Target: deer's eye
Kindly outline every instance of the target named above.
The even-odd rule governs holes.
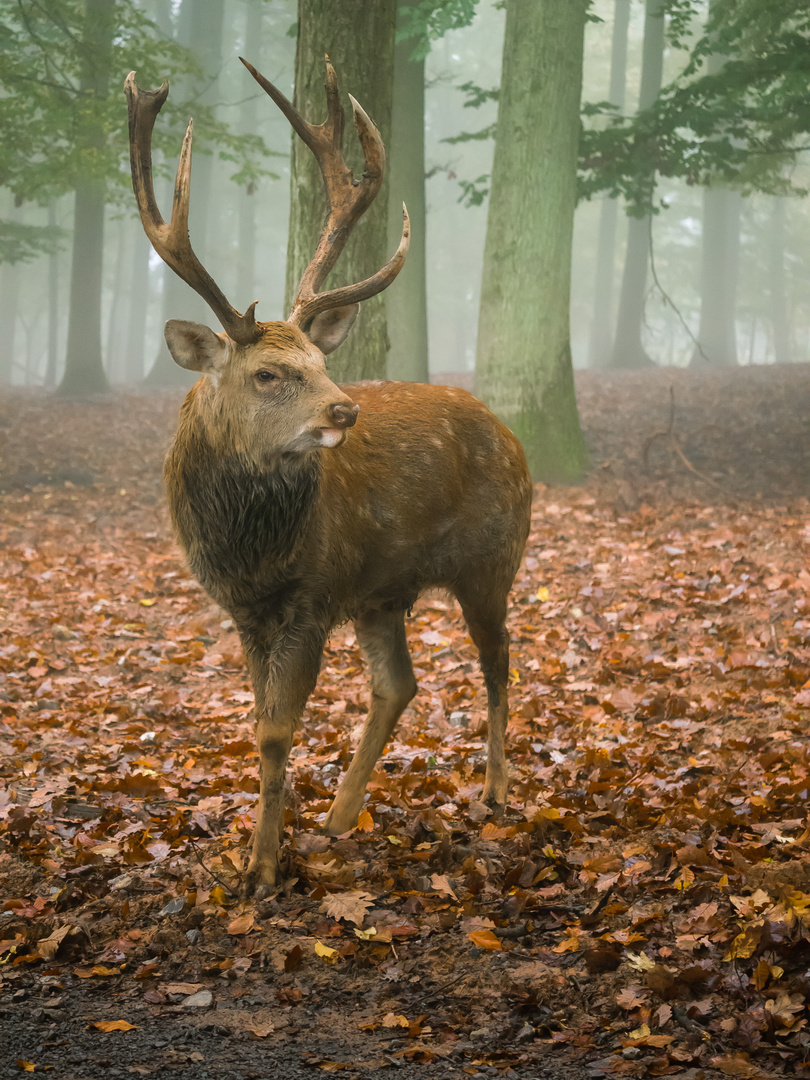
[[[274,373],[267,370],[260,370],[256,373],[256,377],[260,382],[267,383],[277,380],[278,376]]]

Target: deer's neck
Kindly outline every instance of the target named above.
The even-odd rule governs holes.
[[[321,468],[317,457],[278,460],[274,465],[261,468],[240,455],[224,453],[208,441],[204,432],[184,432],[170,453],[166,469],[167,488],[173,520],[191,568],[204,588],[222,603],[226,594],[237,604],[243,589],[254,598],[257,590],[273,593],[279,579],[284,578],[308,530],[318,494]]]

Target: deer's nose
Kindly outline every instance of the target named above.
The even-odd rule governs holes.
[[[347,428],[354,425],[359,411],[359,405],[355,404],[335,403],[329,406],[327,411],[331,421],[336,428]]]

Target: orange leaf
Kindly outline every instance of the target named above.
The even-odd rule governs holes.
[[[255,928],[255,912],[251,911],[247,911],[236,918],[228,925],[227,930],[228,934],[236,936],[246,934]]]
[[[468,939],[479,948],[491,951],[502,950],[501,942],[491,930],[474,930],[467,935]]]
[[[95,1022],[90,1026],[94,1027],[103,1032],[137,1030],[138,1026],[130,1023],[124,1020],[114,1020],[110,1021],[101,1021]]]

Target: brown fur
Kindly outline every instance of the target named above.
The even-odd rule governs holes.
[[[408,383],[368,383],[338,388],[328,380],[321,355],[296,327],[272,322],[256,346],[236,347],[226,341],[227,359],[191,390],[183,406],[178,433],[165,465],[171,515],[193,571],[213,598],[231,614],[240,634],[254,686],[262,782],[247,888],[263,896],[276,882],[279,835],[282,827],[284,774],[293,734],[317,678],[324,643],[333,626],[351,619],[370,666],[372,694],[365,734],[324,825],[332,835],[354,828],[372,768],[416,687],[405,641],[404,615],[424,589],[443,588],[457,597],[479,652],[489,699],[489,754],[483,798],[501,808],[508,794],[504,739],[507,716],[508,642],[505,626],[507,596],[519,564],[529,528],[531,487],[520,443],[477,399],[459,389]],[[348,401],[359,405],[359,415],[340,446],[324,447],[317,443],[336,403],[344,410]],[[257,377],[261,369],[279,373],[268,388]]]

